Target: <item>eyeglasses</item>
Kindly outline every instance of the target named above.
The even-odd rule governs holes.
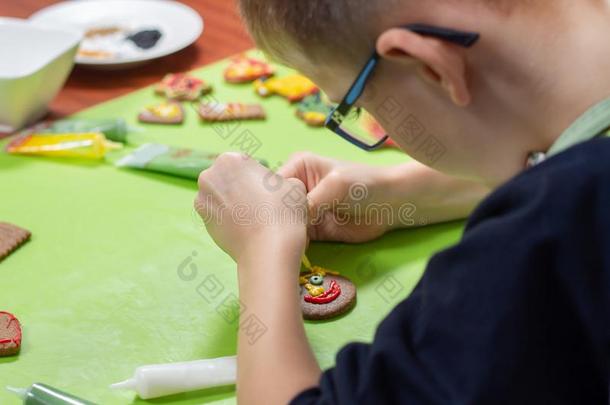
[[[339,105],[332,110],[326,119],[325,126],[332,131],[344,139],[356,146],[366,151],[372,151],[378,149],[389,139],[389,135],[385,134],[378,140],[372,140],[371,137],[364,137],[355,134],[359,131],[353,129],[353,125],[348,124],[350,121],[349,116],[352,111],[353,107],[364,91],[366,85],[379,62],[380,56],[375,50]],[[424,36],[428,36],[436,38],[468,48],[475,44],[480,38],[479,33],[461,31],[422,24],[411,24],[403,26],[403,28]]]

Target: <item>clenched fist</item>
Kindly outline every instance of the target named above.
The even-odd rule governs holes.
[[[269,254],[276,249],[284,249],[304,251],[307,241],[307,201],[305,185],[298,179],[285,179],[273,173],[253,159],[239,153],[226,153],[219,156],[212,167],[202,172],[199,177],[199,190],[195,203],[195,208],[204,221],[208,231],[216,243],[238,263],[252,255]]]

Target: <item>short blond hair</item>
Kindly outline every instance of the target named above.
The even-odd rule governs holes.
[[[396,10],[407,7],[413,7],[427,2],[431,6],[434,0],[238,0],[240,13],[258,47],[275,59],[284,62],[297,50],[314,63],[325,63],[324,57],[350,61],[362,60],[364,54],[371,51],[375,45],[375,40],[384,28],[389,28],[383,24],[388,19],[397,19]],[[505,15],[510,15],[517,5],[543,3],[536,0],[435,0],[447,6],[464,6],[466,2],[472,5],[483,4]]]
[[[364,51],[370,51],[374,45],[374,30],[383,14],[401,0],[293,0],[239,0],[240,13],[258,47],[275,59],[285,61],[287,55],[296,48],[314,62],[320,62],[319,57],[330,55],[343,59],[357,57],[361,58]]]

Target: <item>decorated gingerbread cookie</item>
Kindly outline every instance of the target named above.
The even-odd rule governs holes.
[[[0,222],[0,261],[6,257],[30,239],[31,235],[30,231],[9,223]]]
[[[227,82],[232,83],[244,83],[251,82],[258,79],[271,76],[274,74],[275,70],[272,66],[265,62],[248,57],[244,55],[240,55],[232,59],[231,64],[224,70],[224,77]]]
[[[184,112],[182,107],[179,102],[168,101],[170,102],[165,102],[155,105],[147,107],[139,113],[138,118],[139,121],[144,123],[161,124],[181,124],[184,120]]]
[[[301,307],[304,319],[309,320],[324,320],[336,317],[345,313],[351,309],[356,303],[356,287],[351,281],[335,272],[330,271],[317,266],[312,266],[306,273],[301,273],[299,281],[301,287],[300,296]]]
[[[169,99],[181,101],[192,101],[197,99],[201,96],[210,93],[213,88],[203,80],[194,77],[183,73],[177,73],[175,74],[168,74],[163,78],[161,82],[156,85],[155,90],[157,94],[165,96]]]
[[[232,121],[241,120],[264,120],[266,116],[264,109],[259,104],[230,103],[208,102],[210,103],[201,103],[198,109],[199,114],[202,120],[208,122]]]
[[[7,312],[0,311],[0,357],[16,355],[20,350],[22,338],[22,332],[20,323],[15,316]]]
[[[323,97],[320,93],[308,96],[299,103],[297,107],[296,114],[297,116],[310,126],[316,127],[320,127],[324,126],[327,117],[332,110],[332,105],[327,101]]]
[[[300,101],[309,95],[315,94],[319,92],[319,90],[317,86],[307,78],[298,74],[291,75],[280,78],[263,78],[255,81],[254,84],[257,94],[263,97],[267,97],[276,94],[281,96],[287,99],[291,102],[296,102]]]

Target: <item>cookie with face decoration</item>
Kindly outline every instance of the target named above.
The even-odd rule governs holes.
[[[301,307],[304,319],[309,320],[324,320],[334,318],[347,312],[356,304],[356,287],[351,281],[335,272],[330,271],[317,266],[313,266],[306,272],[300,274],[300,299]]]

